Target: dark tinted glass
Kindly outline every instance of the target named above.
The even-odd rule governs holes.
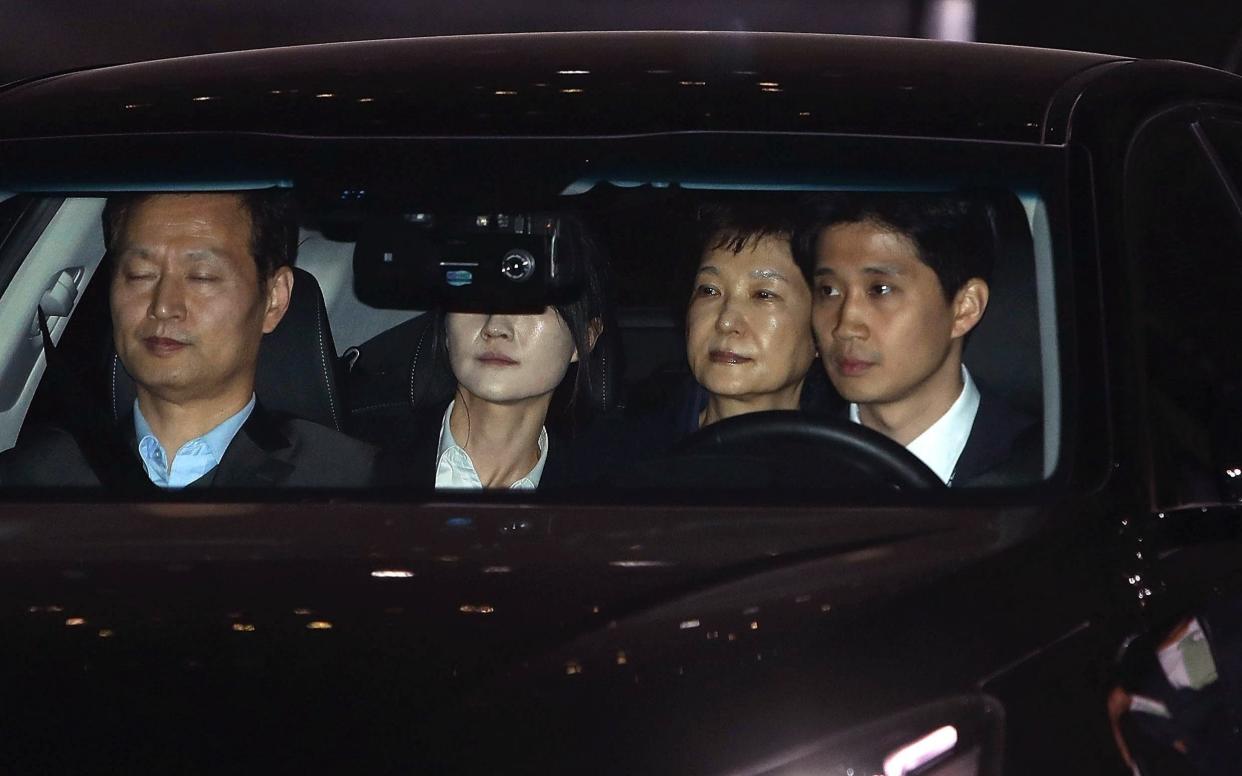
[[[1230,470],[1242,463],[1242,346],[1238,341],[1242,320],[1242,217],[1234,201],[1236,164],[1222,162],[1221,145],[1211,141],[1201,124],[1186,119],[1153,126],[1138,139],[1130,155],[1127,183],[1129,188],[1128,235],[1140,275],[1139,316],[1148,349],[1146,371],[1156,462],[1162,474],[1160,500],[1162,505],[1220,498]],[[1231,149],[1242,148],[1242,136],[1232,129],[1221,136],[1233,144]]]

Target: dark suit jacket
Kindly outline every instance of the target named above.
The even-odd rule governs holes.
[[[1043,450],[1041,429],[1036,419],[1015,409],[1003,398],[980,387],[980,404],[966,444],[957,462],[953,482],[954,486],[970,485],[976,486],[1035,483],[1042,477],[1042,456]]]
[[[219,465],[189,486],[242,488],[277,487],[361,487],[371,484],[377,451],[369,445],[316,423],[296,418],[273,416],[257,405],[230,444]],[[65,429],[49,426],[37,428],[23,437],[16,448],[0,455],[0,482],[9,486],[53,487],[62,486],[105,486],[138,491],[159,492],[148,480],[138,453],[131,415],[122,421],[112,434],[93,441],[87,450]]]
[[[1043,452],[1041,430],[1036,419],[1015,409],[1002,397],[980,386],[980,403],[969,437],[956,466],[953,485],[979,487],[1035,483],[1042,477]],[[682,439],[697,429],[698,415],[704,405],[706,394],[696,383],[692,385],[678,402],[660,411],[634,417],[614,418],[611,436],[616,442],[609,454],[614,461],[631,462],[666,454]],[[849,418],[848,405],[841,406],[841,400],[834,394],[830,396],[817,395],[810,403],[804,400],[802,410],[811,415],[830,415],[844,419]]]
[[[397,430],[390,429],[390,438],[401,441],[384,450],[377,465],[377,485],[398,488],[434,489],[437,470],[439,436],[445,410],[449,406],[447,402],[435,408],[418,412],[411,412],[402,417]],[[542,490],[565,487],[591,478],[579,474],[566,440],[549,428],[547,457],[538,487]]]

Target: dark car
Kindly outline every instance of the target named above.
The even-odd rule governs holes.
[[[0,667],[5,707],[0,763],[9,772],[246,770],[454,773],[996,774],[1124,772],[1117,740],[1144,773],[1191,765],[1209,744],[1121,723],[1113,736],[1107,703],[1177,622],[1215,619],[1239,595],[1242,359],[1235,341],[1242,311],[1242,79],[1184,64],[1010,47],[792,34],[613,33],[475,36],[286,48],[106,67],[11,84],[0,91],[0,199],[0,447],[19,446],[34,427],[59,424],[89,449],[134,399],[111,348],[102,213],[105,198],[122,192],[293,189],[301,206],[300,307],[263,343],[256,394],[269,407],[399,448],[405,443],[375,412],[434,407],[447,375],[420,355],[430,320],[425,297],[458,293],[457,276],[425,272],[451,250],[487,250],[512,277],[474,285],[492,301],[545,305],[560,281],[548,274],[523,287],[511,243],[537,264],[545,225],[567,216],[589,223],[612,258],[615,318],[603,335],[583,461],[600,464],[589,486],[522,492],[447,492],[418,487],[192,490],[150,496],[120,487],[37,487],[6,481],[0,505]],[[622,433],[677,402],[687,381],[683,315],[695,258],[686,226],[704,205],[726,200],[790,209],[831,193],[906,194],[950,191],[984,203],[995,260],[991,302],[964,355],[971,373],[1036,422],[1031,468],[948,489],[901,449],[838,420],[759,416],[738,432],[695,438],[645,464],[621,448]],[[1236,706],[1212,746],[1237,747]],[[1217,640],[1217,688],[1236,686]]]

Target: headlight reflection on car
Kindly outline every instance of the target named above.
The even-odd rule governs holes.
[[[846,730],[790,749],[730,772],[730,776],[908,776],[991,776],[1000,772],[1003,737],[1003,710],[999,702],[990,696],[972,695],[944,699]]]

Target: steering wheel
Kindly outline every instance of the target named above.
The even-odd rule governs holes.
[[[944,484],[930,468],[902,446],[880,433],[848,420],[807,415],[797,411],[765,411],[736,416],[716,422],[686,438],[673,451],[675,458],[709,464],[713,460],[745,461],[747,465],[764,467],[754,472],[775,483],[818,487],[851,488],[880,486],[895,490],[944,488]],[[732,476],[740,470],[731,466]]]

